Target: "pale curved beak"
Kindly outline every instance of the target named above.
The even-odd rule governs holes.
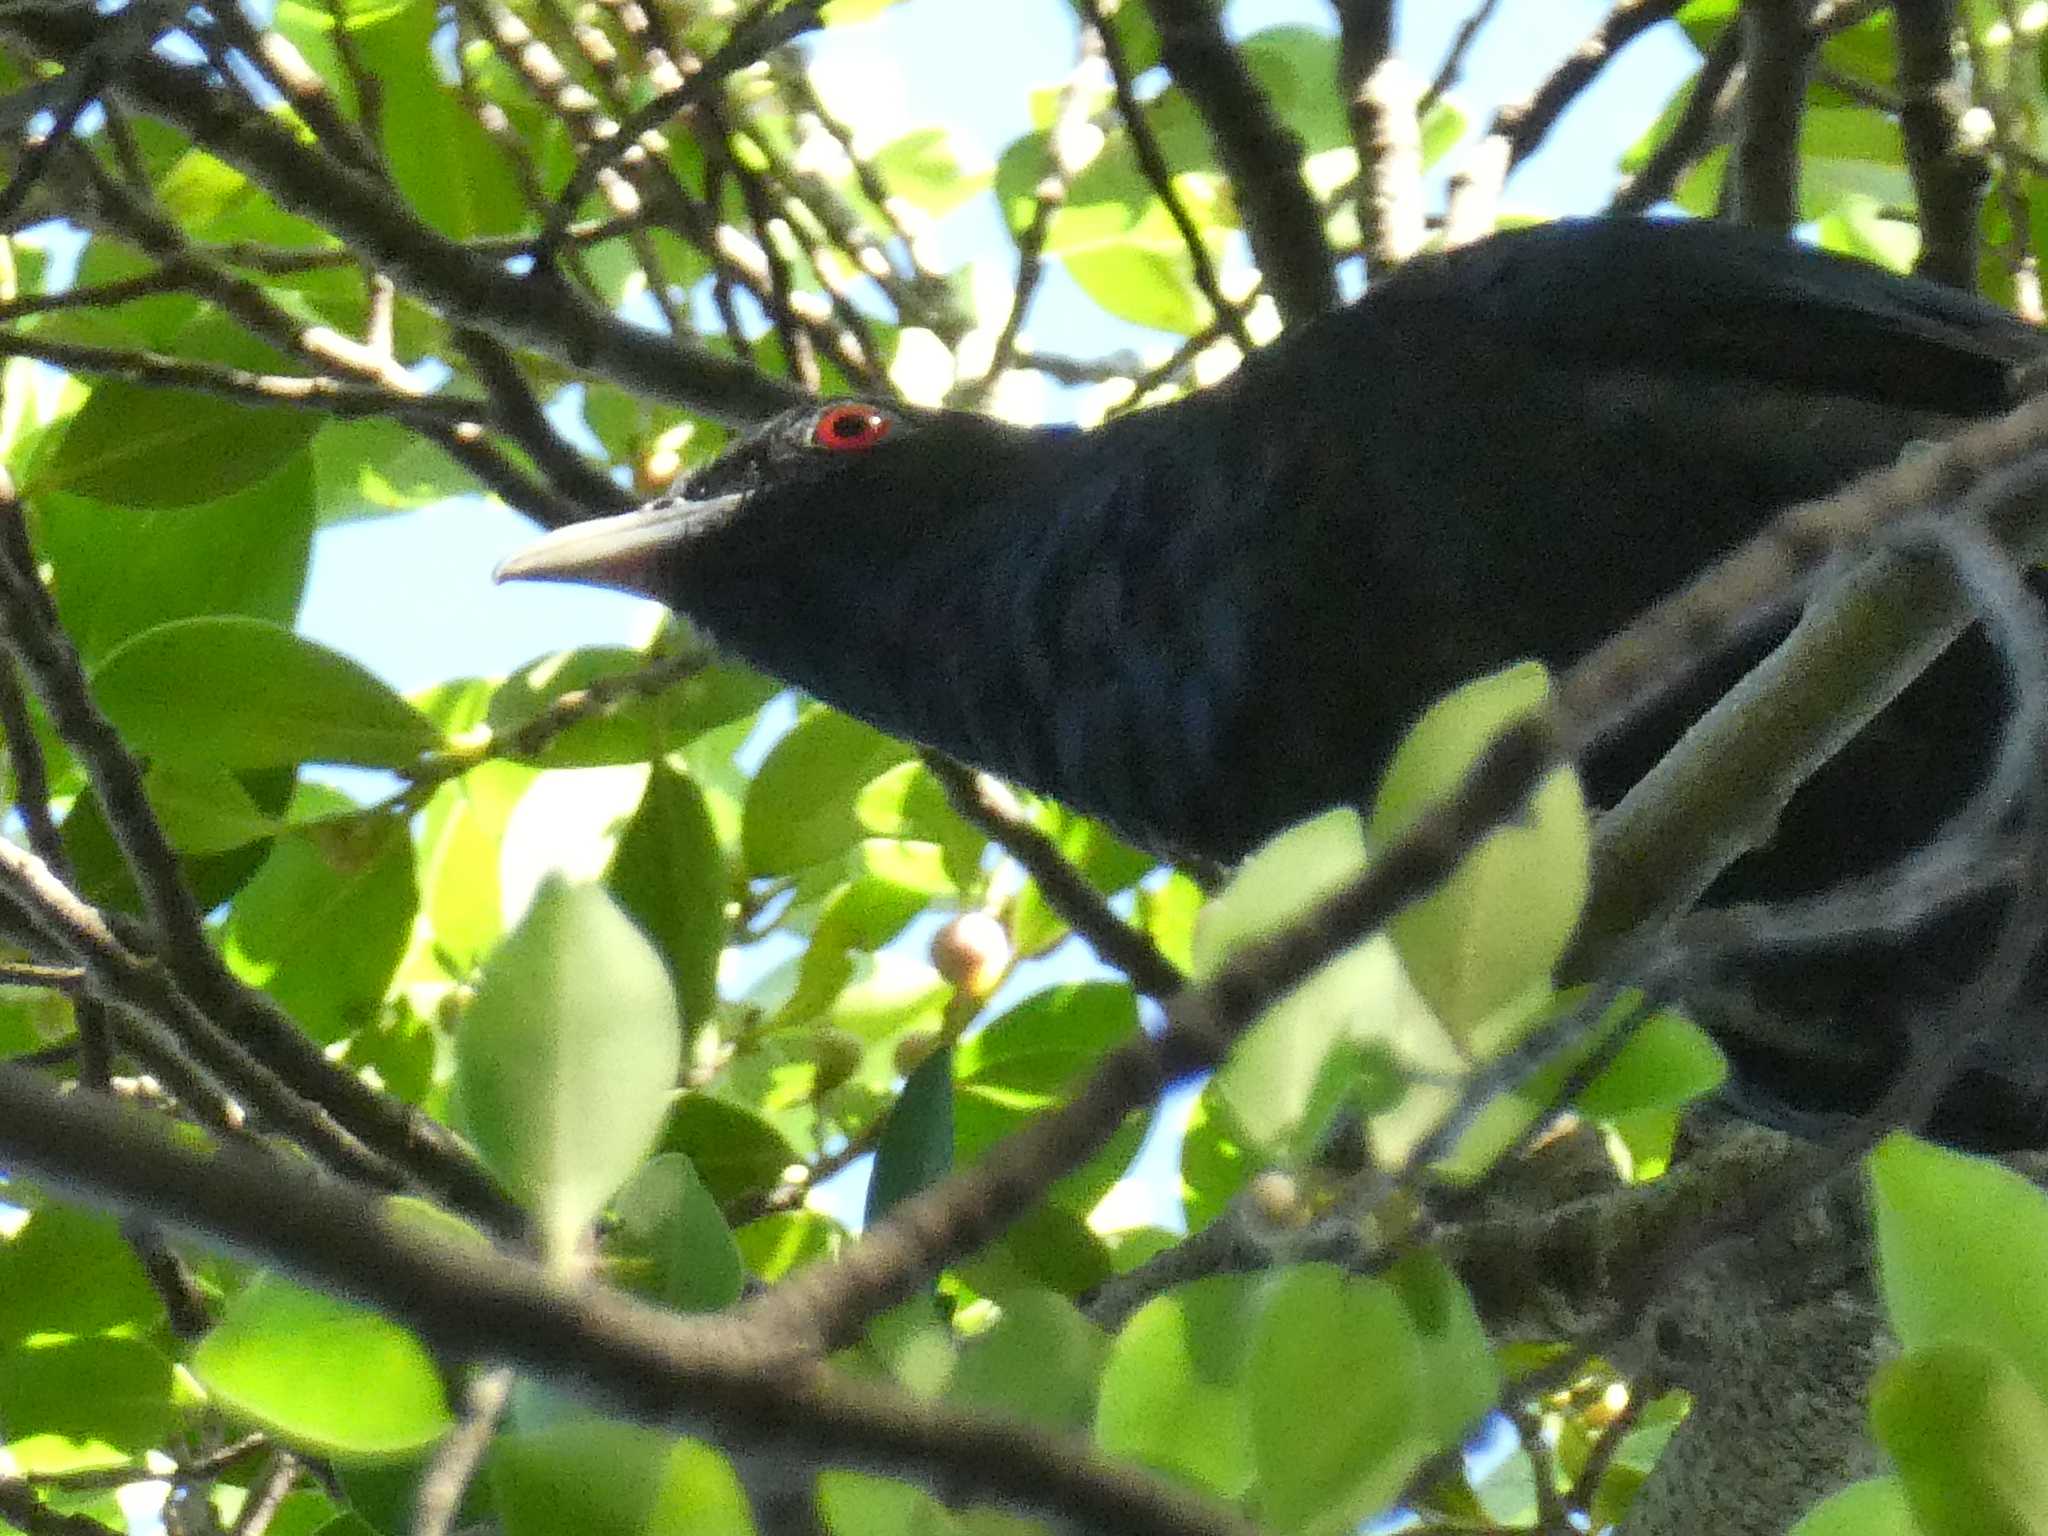
[[[666,498],[633,511],[557,529],[510,555],[492,572],[494,581],[534,580],[587,583],[623,589],[659,598],[659,576],[665,553],[686,538],[692,528],[717,520],[734,508],[740,498],[729,496],[700,501]]]

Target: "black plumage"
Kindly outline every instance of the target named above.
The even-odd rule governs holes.
[[[1286,335],[1215,389],[1087,431],[1035,429],[869,401],[807,408],[779,416],[643,512],[560,532],[509,562],[504,574],[603,581],[659,596],[734,653],[889,731],[936,746],[1100,815],[1151,846],[1232,859],[1272,831],[1334,803],[1365,799],[1405,726],[1449,687],[1523,656],[1565,666],[1782,510],[2018,398],[2023,370],[2047,349],[2037,332],[1984,301],[1735,227],[1693,222],[1586,221],[1522,230],[1408,264],[1354,305]],[[2003,710],[2000,670],[1981,638],[1968,637],[1866,731],[1793,803],[1772,846],[1738,864],[1715,894],[1753,899],[1805,894],[1883,865],[1933,832],[1983,771]],[[1986,913],[1970,908],[1911,948],[1821,960],[1771,981],[1772,1002],[1812,1022],[1812,1054],[1732,1043],[1752,1090],[1803,1113],[1851,1112],[1869,1103],[1899,1067],[1918,1012],[1964,973]],[[2048,1141],[2048,1091],[1982,1070],[1959,1080],[1936,1113],[1937,1129],[1972,1145]],[[1584,767],[1594,802],[1611,804],[1711,696],[1696,689]]]

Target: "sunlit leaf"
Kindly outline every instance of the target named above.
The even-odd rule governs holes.
[[[525,918],[488,960],[462,1027],[454,1094],[462,1121],[495,1173],[533,1210],[546,1252],[560,1260],[573,1252],[588,1224],[648,1152],[667,1112],[681,1061],[680,1019],[666,970],[646,939],[601,890],[551,879],[542,886]]]

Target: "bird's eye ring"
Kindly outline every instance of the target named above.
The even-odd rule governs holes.
[[[812,427],[810,436],[813,446],[832,452],[862,451],[874,447],[888,436],[894,425],[894,417],[873,405],[848,402],[829,407],[819,414]]]

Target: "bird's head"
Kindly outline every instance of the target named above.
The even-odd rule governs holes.
[[[864,398],[847,398],[791,409],[753,429],[715,460],[637,510],[558,529],[507,558],[494,573],[499,580],[549,580],[603,585],[648,595],[721,631],[735,604],[761,600],[807,607],[820,600],[820,581],[836,586],[895,568],[1016,488],[1017,467],[1035,434],[967,413],[926,411]]]

